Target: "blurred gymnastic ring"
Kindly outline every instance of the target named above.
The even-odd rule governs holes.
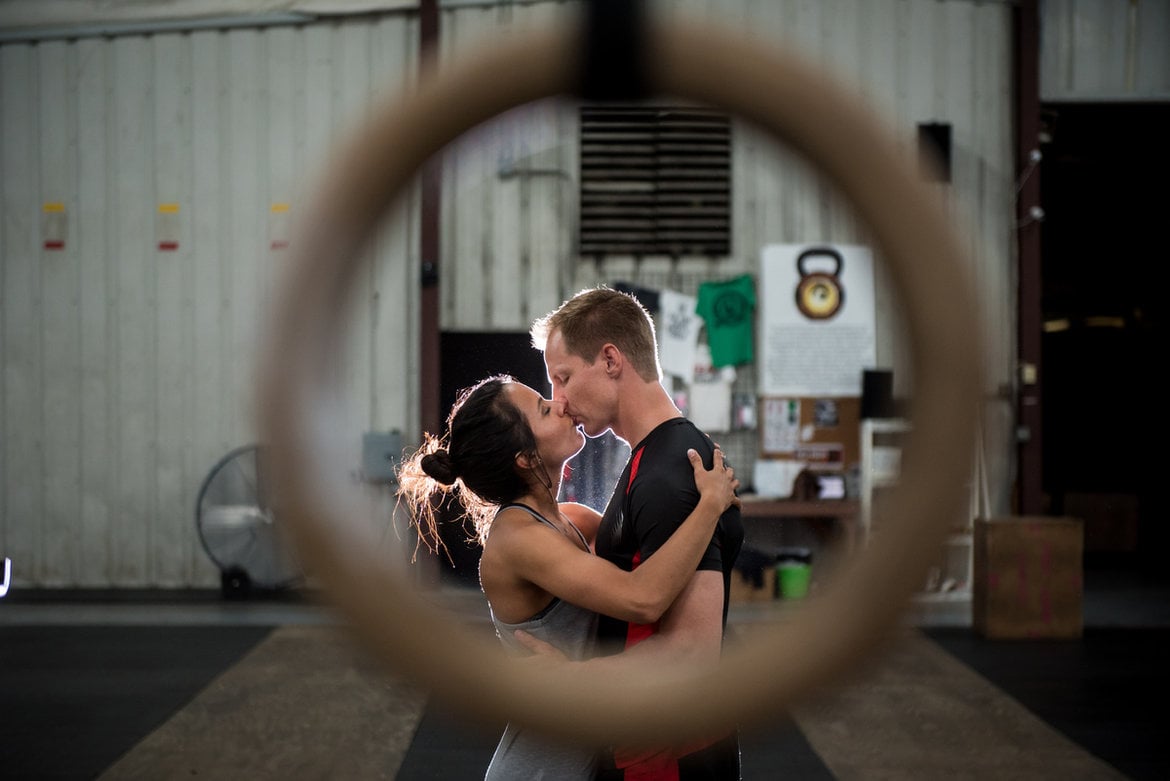
[[[434,614],[387,560],[341,466],[349,463],[351,443],[329,439],[336,426],[336,356],[342,353],[342,322],[362,247],[425,161],[470,128],[516,105],[574,90],[580,41],[573,28],[516,34],[425,79],[403,99],[378,104],[333,162],[299,229],[265,337],[257,410],[277,495],[298,549],[332,600],[358,633],[392,668],[424,684],[433,695],[472,718],[514,721],[587,741],[677,739],[756,723],[780,713],[860,663],[891,633],[961,505],[960,488],[967,479],[981,375],[976,314],[960,250],[932,193],[922,186],[882,124],[822,73],[787,53],[706,25],[658,19],[648,30],[647,75],[653,90],[724,108],[769,131],[778,141],[805,155],[853,204],[890,268],[899,300],[905,307],[915,390],[911,413],[914,426],[902,458],[902,480],[885,505],[881,534],[836,572],[826,591],[753,641],[727,649],[718,669],[678,676],[572,675],[517,665],[493,642]]]

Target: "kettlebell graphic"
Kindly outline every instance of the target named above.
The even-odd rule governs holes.
[[[839,279],[843,266],[843,259],[837,251],[829,247],[815,247],[803,251],[796,260],[797,271],[801,278],[796,288],[795,297],[798,308],[807,318],[815,320],[829,319],[839,311],[844,299],[844,291]],[[807,258],[819,256],[831,257],[835,262],[835,268],[831,274],[819,271],[809,273],[804,266]]]

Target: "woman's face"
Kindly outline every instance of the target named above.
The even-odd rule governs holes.
[[[505,390],[510,401],[526,419],[534,435],[540,457],[550,469],[555,469],[581,450],[585,442],[584,436],[565,412],[564,404],[546,399],[533,389],[521,383],[509,383]]]

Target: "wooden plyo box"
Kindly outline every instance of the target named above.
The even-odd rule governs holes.
[[[976,519],[974,529],[972,613],[975,630],[987,638],[1078,638],[1083,632],[1082,598],[1083,594],[1083,526],[1079,519],[1064,517],[1018,516],[992,519]]]

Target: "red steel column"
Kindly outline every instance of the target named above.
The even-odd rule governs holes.
[[[1043,450],[1041,397],[1042,375],[1041,330],[1041,224],[1031,210],[1040,206],[1040,169],[1031,160],[1040,143],[1039,26],[1038,0],[1020,0],[1015,7],[1016,159],[1016,176],[1023,176],[1029,165],[1033,166],[1018,195],[1016,211],[1018,252],[1017,331],[1018,372],[1017,381],[1017,512],[1022,515],[1043,514],[1042,460]]]
[[[439,434],[442,417],[439,409],[440,399],[440,355],[439,279],[440,244],[439,237],[441,191],[439,163],[435,160],[428,163],[421,172],[420,237],[421,281],[420,318],[420,424],[423,431]],[[419,8],[420,50],[420,76],[438,61],[439,16],[438,0],[421,0]]]

